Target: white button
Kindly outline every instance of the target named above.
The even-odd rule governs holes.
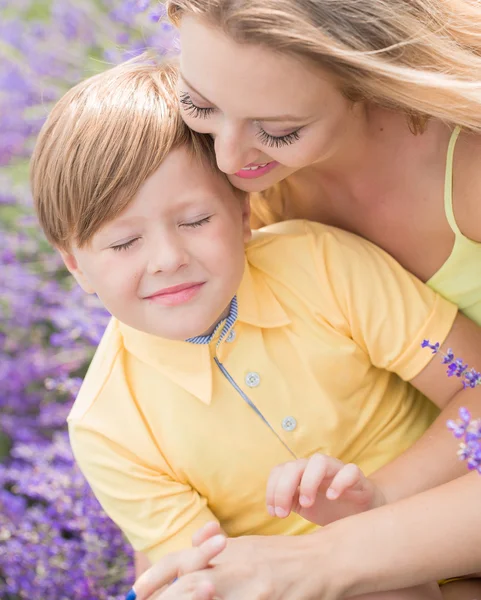
[[[234,329],[232,329],[227,336],[225,341],[228,343],[230,343],[234,341],[236,337],[236,333]]]
[[[248,387],[253,388],[257,387],[260,383],[260,377],[258,373],[254,372],[248,372],[245,378],[245,382]]]
[[[289,417],[284,418],[282,422],[282,427],[284,430],[289,432],[294,430],[297,426],[297,422],[295,418],[291,416],[287,416]]]

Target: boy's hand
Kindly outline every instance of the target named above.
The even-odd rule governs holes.
[[[197,582],[184,578],[183,575],[203,570],[209,567],[211,561],[225,549],[227,540],[218,523],[211,522],[204,526],[193,535],[193,547],[167,555],[139,576],[132,589],[125,600],[169,600],[212,600],[214,596],[214,585],[207,580]]]
[[[319,525],[325,525],[339,519],[380,506],[385,503],[380,490],[353,464],[345,464],[338,460],[321,454],[315,454],[308,459],[301,459],[279,465],[272,470],[267,487],[267,508],[270,515],[285,518],[293,511],[308,520]]]

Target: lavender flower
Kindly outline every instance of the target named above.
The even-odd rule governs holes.
[[[155,0],[83,0],[52,0],[42,3],[32,0],[0,1],[0,228],[0,531],[0,599],[18,600],[47,597],[51,600],[122,600],[134,577],[132,549],[101,508],[75,464],[68,442],[65,420],[89,362],[109,317],[96,298],[85,295],[77,286],[38,231],[27,186],[27,162],[37,134],[52,104],[70,87],[85,77],[152,47],[163,53],[176,52],[178,44],[172,26],[161,22],[165,8]]]
[[[456,439],[463,440],[459,443],[458,452],[458,457],[467,463],[468,469],[478,471],[481,475],[481,418],[473,419],[469,411],[465,408],[459,408],[459,419],[455,420],[448,420],[447,427],[453,434]],[[443,358],[441,362],[447,366],[447,374],[449,378],[455,376],[462,379],[464,389],[470,388],[472,389],[481,384],[481,373],[470,367],[460,358],[455,358],[453,351],[450,349],[445,353],[441,352],[439,343],[432,343],[428,340],[423,340],[421,346],[424,348],[429,348],[433,354],[441,354]]]
[[[429,340],[423,340],[421,347],[431,349],[432,353],[436,354],[440,353],[443,357],[442,363],[447,365],[447,373],[448,377],[455,376],[459,378],[463,378],[463,388],[475,388],[476,386],[481,384],[481,373],[471,368],[468,371],[468,365],[464,363],[462,359],[458,358],[456,359],[452,350],[450,348],[445,354],[440,351],[440,343],[431,344]]]

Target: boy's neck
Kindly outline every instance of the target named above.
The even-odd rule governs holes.
[[[189,341],[201,338],[205,338],[210,336],[214,333],[221,323],[227,319],[231,313],[231,309],[234,298],[224,310],[221,315],[216,321],[208,330],[203,333],[198,334],[190,337],[187,341]]]

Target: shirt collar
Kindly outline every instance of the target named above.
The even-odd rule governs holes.
[[[261,271],[252,265],[246,260],[243,278],[237,294],[238,304],[239,309],[238,320],[247,324],[262,328],[274,328],[288,325],[291,321],[274,293],[267,283],[265,274]]]
[[[142,332],[117,322],[126,350],[143,362],[151,366],[206,404],[210,404],[212,397],[212,373],[213,363],[212,356],[215,352],[216,345],[212,343],[220,332],[217,344],[223,343],[236,320],[259,328],[274,328],[288,325],[290,320],[260,271],[253,267],[246,260],[243,278],[236,296],[232,301],[228,317],[222,321],[210,336],[198,336],[186,341],[169,340]]]

